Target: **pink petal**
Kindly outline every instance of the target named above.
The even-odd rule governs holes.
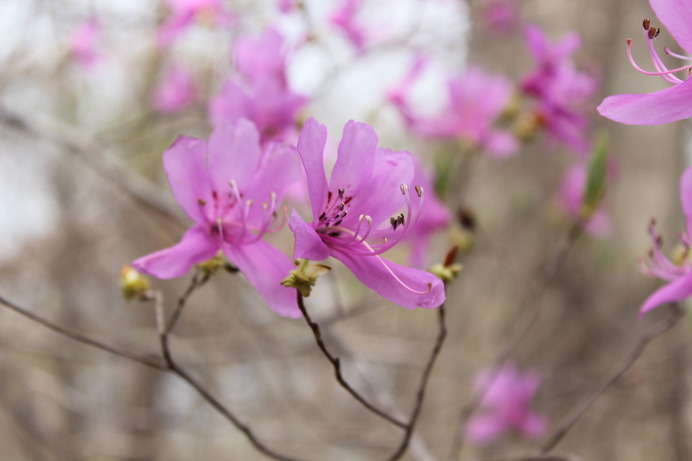
[[[692,105],[688,103],[692,98],[692,78],[681,83],[650,94],[627,94],[610,96],[606,98],[597,109],[601,115],[617,122],[635,125],[654,125],[672,122],[692,117]]]
[[[647,298],[640,309],[638,315],[638,319],[651,310],[663,304],[680,301],[692,296],[692,273],[689,273],[665,285],[657,290]]]
[[[244,191],[246,197],[254,200],[267,202],[272,192],[277,194],[277,199],[280,201],[287,189],[301,178],[299,159],[295,148],[287,144],[279,143],[269,143],[265,149],[264,155],[261,163],[252,179],[252,183],[247,186]]]
[[[338,148],[337,160],[331,175],[330,184],[333,188],[350,186],[351,193],[357,193],[361,186],[369,181],[375,160],[375,155],[378,139],[372,127],[364,123],[351,120],[344,127],[342,138]]]
[[[687,168],[680,177],[680,198],[684,215],[686,220],[686,228],[688,237],[692,237],[692,168]]]
[[[267,78],[276,79],[285,86],[285,61],[282,48],[283,46],[283,39],[279,33],[273,29],[267,29],[264,34],[258,37],[243,37],[237,40],[234,50],[234,62],[239,71],[249,80]]]
[[[180,242],[173,246],[140,258],[133,262],[132,266],[139,271],[161,279],[169,279],[182,276],[194,265],[213,258],[219,249],[219,243],[211,237],[206,228],[198,225],[191,228],[184,234]]]
[[[169,45],[187,28],[194,18],[194,13],[190,12],[179,14],[174,13],[168,18],[166,22],[159,27],[157,35],[157,42],[159,47],[165,47]]]
[[[163,153],[163,163],[171,189],[176,200],[189,217],[199,224],[206,221],[200,206],[200,200],[207,202],[211,201],[211,194],[207,171],[205,166],[206,148],[206,143],[202,140],[185,136],[179,136],[169,148]]]
[[[474,415],[469,421],[466,428],[466,435],[471,441],[482,444],[489,443],[497,438],[507,429],[500,419],[489,414],[487,415]]]
[[[402,266],[386,260],[377,256],[365,256],[355,255],[332,249],[332,255],[344,263],[351,271],[359,281],[373,290],[386,299],[396,304],[409,309],[420,307],[433,308],[440,306],[445,301],[445,292],[443,282],[431,273]],[[415,293],[410,290],[426,293]],[[431,285],[430,290],[427,284]]]
[[[235,180],[241,189],[253,175],[261,158],[261,152],[259,142],[259,135],[253,123],[245,119],[240,119],[233,124],[227,124],[223,123],[216,126],[209,139],[209,150],[207,162],[208,172],[216,191],[229,190],[229,181]]]
[[[664,31],[667,30],[687,53],[692,53],[692,31],[689,26],[692,24],[692,4],[687,0],[650,0],[650,4],[657,16],[659,20],[663,23]]]
[[[311,200],[313,214],[313,218],[316,219],[322,211],[323,204],[326,200],[328,187],[324,167],[324,151],[327,135],[326,127],[320,124],[313,118],[309,118],[304,124],[299,136],[297,147],[299,153],[306,172],[309,192]]]
[[[315,231],[311,226],[303,221],[294,209],[289,220],[289,227],[294,234],[295,238],[294,258],[300,258],[318,261],[326,259],[329,255],[329,250]]]
[[[281,316],[295,318],[300,317],[301,313],[297,306],[296,290],[282,286],[281,282],[295,267],[289,258],[283,253],[266,242],[260,240],[250,245],[223,245],[224,253],[232,263],[236,265],[274,312]]]
[[[542,416],[532,412],[526,414],[524,419],[518,428],[526,437],[533,438],[539,438],[546,432],[547,428],[547,420]]]

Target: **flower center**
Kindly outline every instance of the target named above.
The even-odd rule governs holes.
[[[667,68],[656,51],[652,41],[660,34],[660,28],[652,27],[649,19],[644,19],[642,24],[643,28],[643,32],[656,72],[650,72],[643,69],[636,63],[632,55],[631,46],[632,39],[627,39],[626,43],[628,58],[633,67],[641,73],[648,75],[656,75],[660,76],[669,83],[676,84],[682,83],[683,80],[674,75],[677,72],[684,71],[689,75],[692,69],[692,65],[688,65],[672,69]],[[668,55],[683,60],[692,60],[692,57],[682,55],[672,52],[667,46],[663,51]]]

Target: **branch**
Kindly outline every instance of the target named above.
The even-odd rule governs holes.
[[[297,290],[297,302],[302,314],[312,331],[318,347],[333,366],[336,379],[341,386],[353,397],[366,408],[373,413],[385,419],[391,423],[406,430],[407,424],[402,422],[390,415],[372,405],[351,386],[342,376],[341,369],[340,359],[332,355],[328,350],[322,338],[320,328],[318,324],[312,320],[304,304],[303,296]]]
[[[676,304],[672,304],[671,309],[672,313],[666,320],[654,325],[642,334],[640,338],[623,358],[599,384],[588,394],[580,400],[558,426],[539,451],[537,455],[544,455],[550,452],[597,399],[617,381],[635,362],[641,355],[649,342],[671,329],[683,316],[683,310]]]
[[[438,308],[439,331],[437,339],[423,373],[417,394],[415,406],[411,417],[407,425],[404,437],[401,444],[396,451],[387,461],[394,461],[400,459],[407,449],[421,410],[430,376],[435,362],[440,352],[447,334],[445,319],[445,307],[443,303]]]
[[[155,360],[119,349],[60,326],[9,301],[0,296],[0,304],[41,325],[61,335],[107,352],[159,370],[168,370],[167,366],[159,361]]]

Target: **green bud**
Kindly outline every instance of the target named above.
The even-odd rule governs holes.
[[[316,283],[318,277],[328,272],[332,268],[326,265],[317,263],[310,263],[310,261],[305,259],[299,259],[295,261],[296,269],[290,271],[289,276],[282,280],[281,284],[286,287],[297,289],[303,297],[308,297]]]
[[[150,287],[149,280],[129,265],[124,265],[121,270],[119,279],[122,295],[126,300],[139,299],[144,299]]]

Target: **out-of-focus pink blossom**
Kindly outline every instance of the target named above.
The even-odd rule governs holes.
[[[477,443],[490,443],[509,431],[516,431],[522,435],[531,438],[540,437],[545,431],[547,427],[547,419],[531,410],[531,403],[540,384],[540,379],[538,375],[530,372],[524,373],[519,372],[513,365],[509,364],[494,371],[486,371],[479,374],[476,378],[474,385],[476,392],[482,393],[481,410],[470,419],[466,428],[466,434],[469,439]]]
[[[440,202],[435,193],[430,174],[425,170],[418,160],[414,156],[415,169],[414,178],[412,183],[421,187],[426,191],[425,202],[421,209],[420,215],[411,227],[405,239],[412,244],[411,264],[415,267],[424,268],[427,263],[426,256],[430,241],[433,235],[446,227],[449,223],[451,218],[449,210]]]
[[[240,120],[234,124],[217,125],[208,141],[181,136],[164,152],[163,161],[169,184],[178,203],[195,224],[184,235],[180,243],[138,259],[131,264],[139,271],[163,279],[175,278],[183,275],[194,265],[210,259],[220,251],[238,268],[264,299],[273,311],[283,316],[300,317],[294,291],[279,284],[294,267],[290,259],[280,251],[262,240],[264,234],[278,230],[285,221],[285,214],[281,213],[280,202],[286,189],[298,176],[298,167],[295,156],[295,150],[287,145],[271,144],[265,149],[260,148],[258,132],[248,120]]]
[[[234,49],[234,61],[240,77],[229,77],[219,93],[209,103],[209,115],[214,124],[232,122],[240,118],[245,118],[254,122],[260,132],[262,141],[282,139],[288,132],[292,132],[298,112],[307,102],[307,98],[292,92],[288,86],[286,75],[286,65],[282,38],[276,30],[269,29],[259,38],[245,38],[238,41]]]
[[[282,13],[287,13],[291,11],[295,6],[295,0],[277,0],[278,8]]]
[[[516,0],[485,0],[482,6],[481,13],[482,23],[492,30],[501,33],[507,33],[512,31],[517,25],[519,21],[519,16],[516,4]]]
[[[642,263],[642,269],[646,274],[665,280],[667,284],[657,290],[645,300],[639,311],[638,317],[640,318],[649,311],[663,304],[680,301],[692,296],[692,262],[689,254],[692,243],[692,187],[692,168],[687,168],[680,178],[680,198],[686,225],[686,232],[680,235],[681,250],[673,262],[666,258],[661,249],[662,239],[655,231],[655,221],[652,221],[649,231],[651,236],[652,246],[648,263]]]
[[[341,4],[332,12],[329,19],[331,23],[342,31],[355,49],[360,53],[364,50],[366,42],[366,34],[362,26],[358,23],[357,16],[358,12],[362,5],[362,0],[342,0]]]
[[[84,68],[90,68],[97,62],[100,56],[97,51],[97,43],[101,33],[101,27],[99,21],[94,18],[83,21],[77,28],[75,28],[70,35],[68,48],[71,55],[78,64]]]
[[[635,63],[631,53],[631,39],[627,39],[627,52],[632,65],[641,73],[660,76],[673,85],[669,88],[648,94],[627,94],[610,96],[605,99],[598,108],[600,114],[620,123],[638,125],[652,125],[668,123],[692,117],[692,80],[689,76],[692,65],[688,64],[675,69],[668,69],[663,62],[654,48],[653,41],[660,31],[657,27],[652,27],[648,19],[643,22],[643,33],[651,55],[655,71],[649,72],[642,69]],[[650,0],[650,5],[669,32],[688,55],[681,55],[666,49],[666,54],[689,62],[692,58],[692,33],[690,29],[692,22],[692,3],[679,0]],[[677,73],[685,74],[685,79],[678,78]]]
[[[305,223],[294,209],[288,224],[295,236],[294,257],[315,260],[323,260],[330,256],[342,261],[361,282],[391,302],[410,309],[418,307],[435,308],[444,302],[445,292],[442,281],[430,273],[392,263],[381,256],[405,237],[410,227],[414,226],[422,205],[423,189],[412,185],[414,177],[413,157],[408,152],[395,152],[377,147],[377,136],[369,125],[351,121],[346,124],[338,151],[338,156],[328,184],[326,177],[323,158],[326,141],[326,128],[311,118],[307,120],[300,134],[297,147],[306,172],[313,215],[312,223]]]
[[[165,0],[170,9],[170,15],[165,22],[160,27],[158,31],[158,42],[159,46],[164,47],[169,45],[187,28],[196,20],[206,22],[218,27],[229,27],[234,21],[234,16],[224,9],[221,0]]]
[[[587,153],[589,148],[588,137],[589,122],[587,117],[588,101],[597,88],[597,79],[590,74],[577,70],[570,56],[580,48],[580,37],[576,34],[570,34],[552,44],[538,27],[527,27],[526,34],[527,45],[536,65],[534,69],[522,81],[521,86],[524,93],[535,99],[534,111],[539,121],[554,140],[561,142],[576,153],[583,155]]]
[[[197,96],[197,88],[191,76],[187,70],[179,66],[174,66],[169,68],[164,72],[163,76],[153,94],[153,105],[159,112],[170,114],[178,112],[190,106],[195,100]]]
[[[582,213],[584,194],[588,175],[587,166],[581,163],[571,166],[566,172],[562,179],[558,196],[559,200],[559,204],[565,213],[576,220],[581,219]],[[598,209],[593,211],[592,215],[585,224],[584,228],[593,236],[599,238],[607,237],[611,233],[612,229],[611,221],[603,209]]]
[[[449,98],[447,104],[439,114],[429,117],[417,115],[406,101],[404,93],[409,90],[420,73],[424,62],[421,58],[417,58],[410,72],[404,77],[403,81],[390,92],[390,99],[400,111],[409,129],[427,138],[457,139],[464,140],[483,149],[493,156],[504,157],[514,154],[518,148],[518,141],[509,132],[497,129],[493,125],[510,102],[513,89],[511,83],[504,76],[487,74],[478,67],[471,66],[462,74],[449,79],[448,84]]]

